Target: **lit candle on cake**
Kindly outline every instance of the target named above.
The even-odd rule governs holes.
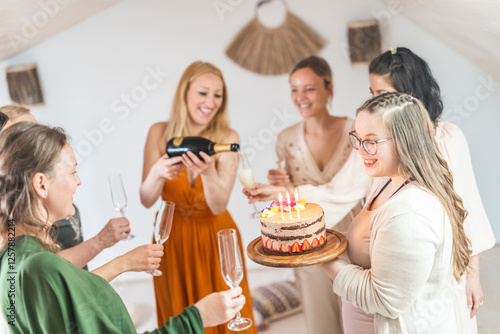
[[[292,220],[291,204],[289,194],[287,190],[287,202],[289,210],[289,219]]]
[[[298,191],[296,187],[295,189],[295,193],[296,209],[298,218],[300,218],[300,211],[299,202]]]
[[[282,201],[282,196],[280,191],[279,194],[279,200],[281,212],[282,219],[284,220],[283,208]]]

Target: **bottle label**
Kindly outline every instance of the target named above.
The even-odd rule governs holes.
[[[183,138],[184,137],[176,137],[175,139],[174,137],[173,144],[173,145],[177,147],[182,144]]]

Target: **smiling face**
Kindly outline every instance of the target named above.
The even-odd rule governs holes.
[[[388,140],[377,144],[377,152],[373,155],[368,154],[361,144],[358,152],[364,160],[366,174],[373,177],[389,177],[393,178],[399,176],[398,168],[399,162],[394,144],[394,140]],[[390,137],[390,135],[384,126],[380,116],[362,110],[357,115],[355,123],[356,135],[360,140],[369,139],[376,141]]]
[[[187,92],[186,97],[187,106],[191,122],[196,126],[207,126],[214,117],[220,108],[222,104],[224,96],[223,95],[223,82],[220,77],[212,73],[205,73],[196,78],[191,84]]]
[[[389,92],[397,92],[397,91],[392,85],[388,76],[384,76],[376,74],[371,74],[369,75],[370,87],[370,91],[372,95],[372,96],[376,96]]]
[[[77,188],[82,183],[76,172],[76,168],[77,162],[73,150],[69,144],[65,144],[58,161],[54,169],[55,174],[49,177],[46,190],[47,196],[43,201],[49,212],[49,221],[56,221],[74,215],[75,211],[73,205],[73,196]]]
[[[322,78],[317,75],[309,68],[304,68],[296,71],[290,76],[291,96],[293,102],[299,111],[302,117],[305,118],[316,116],[322,113],[328,113],[327,106],[328,99],[332,97],[332,87],[327,88]]]

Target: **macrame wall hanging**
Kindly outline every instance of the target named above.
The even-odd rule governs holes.
[[[288,73],[297,62],[307,57],[318,53],[325,43],[324,39],[310,27],[299,18],[289,11],[284,1],[282,1],[287,11],[285,19],[281,26],[274,28],[269,28],[262,25],[258,18],[258,8],[272,0],[262,0],[257,3],[255,10],[255,16],[238,34],[226,50],[226,54],[235,62],[241,66],[253,72],[265,75],[276,75]]]

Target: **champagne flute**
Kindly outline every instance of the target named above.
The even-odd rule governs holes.
[[[250,190],[254,188],[254,176],[246,155],[244,152],[240,152],[240,162],[238,172],[238,178],[241,184],[246,190]],[[261,213],[253,202],[254,212],[250,213],[250,218],[259,218]]]
[[[238,243],[238,238],[235,229],[223,229],[218,232],[218,241],[221,270],[222,275],[225,282],[230,288],[235,288],[241,283],[244,273],[241,255]],[[252,324],[252,320],[248,318],[242,318],[238,310],[236,317],[227,324],[228,329],[235,331],[241,331],[249,328]]]
[[[173,219],[174,212],[175,208],[175,203],[167,201],[162,201],[158,212],[156,216],[155,222],[154,237],[157,244],[163,244],[169,237],[171,230]],[[161,276],[162,272],[159,270],[155,269],[147,272],[154,276]]]
[[[281,159],[280,161],[279,156],[277,160],[276,159],[276,164],[278,168],[278,169],[282,170],[286,169],[286,161],[285,159]]]
[[[115,173],[108,176],[112,200],[115,208],[115,209],[120,212],[122,217],[124,217],[124,210],[127,205],[127,198],[123,184],[122,179],[120,174]],[[131,233],[130,232],[125,240],[130,240],[136,236]]]

